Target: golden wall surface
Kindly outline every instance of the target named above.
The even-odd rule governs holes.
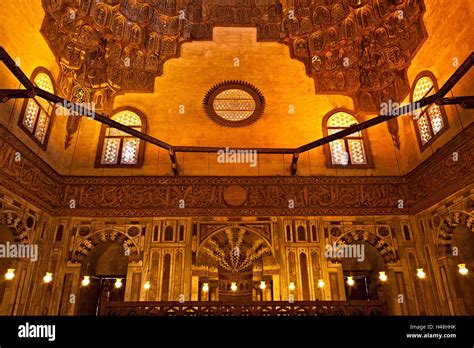
[[[23,232],[31,243],[39,245],[39,261],[24,260],[11,260],[9,266],[2,264],[2,268],[15,268],[16,277],[10,282],[2,282],[1,314],[66,314],[76,314],[81,300],[81,281],[84,275],[93,273],[86,261],[93,262],[87,256],[104,243],[113,240],[115,235],[124,236],[118,243],[128,259],[125,281],[125,301],[177,301],[184,296],[184,301],[204,300],[199,288],[203,281],[210,282],[220,279],[218,274],[203,252],[207,242],[229,228],[244,229],[251,235],[261,238],[270,249],[263,259],[253,262],[253,280],[257,282],[264,278],[271,286],[266,290],[264,301],[287,301],[292,292],[295,301],[324,300],[345,301],[347,293],[344,288],[345,276],[360,269],[377,274],[382,269],[388,276],[387,282],[378,284],[378,298],[388,304],[389,314],[400,315],[455,315],[474,313],[472,292],[468,290],[471,285],[471,277],[464,278],[456,271],[460,257],[442,252],[446,242],[456,246],[465,263],[472,263],[474,259],[469,250],[472,240],[461,242],[460,237],[471,237],[473,198],[472,189],[465,189],[415,216],[328,217],[246,217],[240,218],[212,217],[89,218],[51,217],[9,192],[2,191],[1,202],[2,226],[8,226],[11,243]],[[344,240],[357,242],[358,237],[365,246],[365,261],[353,267],[344,260],[337,261],[326,253],[327,246]],[[166,255],[171,255],[169,278],[165,279],[164,262]],[[41,282],[45,272],[53,272],[53,281],[47,285]],[[173,239],[166,242],[165,231],[168,226],[174,231]],[[423,268],[427,277],[422,280],[416,277],[417,268]],[[31,229],[25,226],[25,218],[32,216],[35,224]],[[87,240],[102,240],[97,247],[86,247]],[[56,235],[60,224],[65,229],[60,240]],[[151,281],[151,288],[147,291],[143,287],[145,281]],[[288,290],[290,281],[295,282],[295,292]],[[317,285],[319,279],[323,279],[326,285],[321,289]],[[139,229],[139,235],[132,234],[130,228]],[[209,300],[219,300],[218,291]],[[302,253],[307,259],[305,266],[301,262]],[[451,239],[444,239],[445,233],[451,233]],[[254,300],[260,300],[259,294],[254,292]],[[445,225],[450,220],[449,230]]]
[[[69,149],[65,149],[66,117],[55,117],[46,152],[42,150],[17,126],[23,101],[19,99],[0,104],[0,124],[18,139],[29,150],[20,164],[14,162],[16,147],[0,138],[1,153],[0,200],[0,241],[38,245],[40,258],[36,262],[26,259],[0,259],[0,275],[10,268],[15,268],[15,279],[0,282],[0,315],[78,314],[86,298],[80,284],[90,262],[95,261],[93,272],[107,275],[118,269],[118,260],[126,257],[124,301],[178,301],[182,295],[185,301],[202,300],[201,283],[224,281],[204,251],[211,238],[224,238],[227,231],[245,230],[250,243],[259,240],[269,249],[252,267],[251,281],[267,280],[270,285],[262,296],[265,301],[289,301],[289,282],[295,282],[294,300],[347,300],[344,280],[350,272],[386,272],[389,281],[378,285],[379,297],[394,315],[455,315],[474,314],[472,274],[464,278],[458,273],[457,263],[474,264],[473,223],[473,187],[469,183],[460,188],[452,185],[472,176],[472,159],[467,150],[468,140],[457,138],[456,146],[462,143],[462,157],[457,168],[446,154],[449,141],[463,135],[462,131],[472,129],[473,111],[456,106],[445,106],[449,127],[426,151],[420,151],[411,116],[399,117],[401,149],[394,147],[386,123],[367,129],[368,144],[375,166],[369,169],[328,169],[322,146],[299,156],[298,171],[299,176],[357,176],[365,184],[376,177],[401,176],[414,171],[420,178],[398,177],[382,188],[390,192],[389,200],[373,188],[361,198],[376,202],[378,209],[395,209],[400,187],[412,198],[407,206],[414,214],[391,213],[370,215],[348,198],[344,203],[351,214],[307,214],[288,216],[281,214],[175,214],[165,215],[163,206],[157,214],[115,214],[110,201],[132,196],[106,197],[107,182],[92,187],[96,195],[82,207],[87,214],[68,213],[68,200],[76,191],[86,192],[92,185],[80,179],[68,176],[127,177],[173,176],[167,151],[146,144],[144,166],[138,169],[96,169],[94,165],[101,125],[84,117]],[[115,97],[113,108],[134,107],[146,113],[148,127],[147,133],[175,145],[230,147],[293,147],[323,137],[322,118],[334,108],[354,109],[352,98],[342,96],[315,95],[314,80],[306,75],[304,64],[291,58],[288,46],[274,42],[257,42],[255,28],[215,27],[212,41],[184,43],[180,57],[166,62],[163,75],[156,78],[154,94],[129,93]],[[433,72],[440,87],[471,52],[473,40],[467,24],[474,22],[474,4],[469,1],[427,0],[424,21],[428,35],[407,71],[411,86],[417,75],[426,70]],[[57,80],[59,76],[58,64],[40,32],[44,14],[40,0],[4,0],[0,9],[0,30],[1,44],[29,77],[37,66],[47,68]],[[266,100],[265,114],[256,122],[244,128],[227,128],[217,125],[205,115],[202,104],[206,92],[217,83],[232,79],[245,80],[261,90]],[[218,164],[215,154],[177,153],[181,176],[227,176],[288,176],[292,155],[260,155],[254,169],[246,164]],[[371,261],[359,269],[349,262],[336,262],[325,255],[325,248],[335,242],[353,240],[366,245]],[[431,203],[430,196],[448,186],[455,191],[428,208],[418,211],[416,197]],[[460,96],[473,94],[472,70],[447,96]],[[432,156],[439,165],[430,167],[436,172],[457,173],[452,177],[429,178],[420,164]],[[18,88],[18,83],[6,68],[0,66],[0,88]],[[92,214],[96,200],[101,202],[101,218]],[[46,272],[53,272],[53,282],[44,285],[42,278]],[[423,268],[427,278],[418,280],[416,268]],[[238,208],[223,199],[220,203],[227,210]],[[258,188],[262,181],[252,188],[263,197],[267,192]],[[363,112],[360,119],[367,120],[377,115]],[[167,228],[174,233],[170,241],[165,237]],[[146,280],[152,282],[149,291],[142,288]],[[265,205],[277,190],[270,189]],[[218,291],[211,294],[211,300],[219,300]],[[326,283],[322,290],[317,285],[320,278]],[[258,293],[251,293],[253,300],[260,299]],[[33,181],[40,178],[45,187]],[[35,154],[44,161],[32,160]],[[295,114],[287,112],[294,105]],[[179,113],[180,106],[184,106],[184,114]],[[105,262],[109,257],[116,265]],[[332,204],[327,210],[339,208]],[[233,64],[239,58],[239,67]]]
[[[315,95],[314,81],[306,75],[303,63],[290,58],[288,46],[277,43],[256,41],[256,28],[216,27],[212,41],[191,42],[183,45],[180,58],[172,59],[165,63],[164,74],[155,79],[155,92],[151,94],[129,93],[115,97],[113,108],[128,106],[142,110],[147,117],[148,134],[176,145],[231,147],[295,147],[322,137],[322,118],[328,112],[337,107],[354,108],[350,97]],[[34,149],[61,174],[82,175],[172,175],[168,153],[152,145],[146,145],[144,166],[140,169],[93,169],[101,125],[89,119],[83,119],[70,147],[64,151],[66,117],[55,117],[47,151],[41,150],[15,126],[21,109],[22,100],[12,100],[0,106],[2,115],[0,122],[13,128],[14,133]],[[402,175],[407,173],[472,121],[472,111],[455,106],[446,106],[449,128],[432,146],[421,153],[418,147],[413,122],[409,116],[399,117],[401,149],[397,150],[393,145],[386,124],[381,124],[368,130],[369,147],[374,163],[374,169],[332,169],[325,166],[326,160],[322,146],[299,156],[298,175]],[[473,21],[474,15],[471,2],[463,1],[427,0],[424,19],[428,37],[415,56],[408,70],[410,85],[421,71],[429,70],[434,74],[440,87],[463,61],[471,51],[472,37],[464,24]],[[47,68],[58,79],[58,66],[39,31],[44,13],[39,0],[21,2],[9,0],[1,7],[0,17],[7,19],[0,23],[0,31],[9,35],[2,35],[2,44],[13,58],[20,58],[23,70],[28,76],[37,65]],[[239,79],[253,84],[261,90],[266,100],[266,109],[263,117],[254,124],[241,128],[227,128],[217,125],[205,115],[202,104],[206,92],[215,84],[230,79]],[[217,154],[177,153],[181,175],[288,175],[292,155],[259,155],[257,167],[251,167],[246,164],[217,164]],[[452,91],[453,96],[468,95],[472,90],[472,71]],[[14,79],[3,66],[0,83],[6,87],[17,87]],[[370,119],[374,114],[360,114],[363,120]],[[295,114],[288,114],[289,106],[294,106]],[[234,66],[234,58],[239,58],[240,66]],[[184,106],[184,114],[179,113],[180,106]],[[439,10],[448,6],[450,11]]]

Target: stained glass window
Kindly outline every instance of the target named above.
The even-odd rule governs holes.
[[[422,146],[426,145],[438,134],[445,128],[445,119],[442,112],[441,107],[435,104],[432,104],[422,109],[415,118],[415,121],[418,135],[421,141]],[[415,102],[420,100],[423,98],[433,94],[438,90],[434,80],[429,76],[423,76],[418,78],[415,85],[412,96],[412,101]]]
[[[22,127],[36,142],[45,147],[49,128],[51,124],[51,121],[54,110],[54,103],[48,101],[39,97],[26,100],[22,115],[20,119],[20,124]],[[33,80],[34,85],[50,93],[55,94],[52,81],[49,75],[43,72],[39,72],[34,75]]]
[[[329,144],[331,156],[331,161],[333,165],[363,165],[367,164],[366,152],[365,151],[364,144],[361,132],[357,132],[347,136],[344,138],[333,141]],[[359,123],[356,118],[350,114],[345,112],[337,112],[329,117],[326,124],[328,135],[336,133]]]
[[[140,139],[134,137],[115,128],[107,127],[105,131],[104,143],[102,149],[101,164],[106,165],[134,165],[138,164],[138,158],[140,143]],[[115,121],[132,128],[138,131],[142,131],[142,121],[139,115],[131,111],[126,110],[116,114],[111,118]]]

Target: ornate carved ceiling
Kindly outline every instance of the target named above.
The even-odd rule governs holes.
[[[406,71],[414,54],[427,35],[422,20],[424,5],[422,0],[157,0],[43,0],[46,16],[41,30],[61,65],[59,94],[78,102],[96,102],[96,110],[102,110],[115,94],[126,92],[152,92],[155,78],[160,75],[165,61],[178,56],[182,42],[197,40],[211,40],[213,26],[257,26],[258,41],[277,41],[289,46],[292,57],[304,62],[308,76],[314,77],[316,94],[341,94],[353,97],[357,109],[365,111],[377,111],[381,102],[388,100],[400,101],[407,93],[409,88]]]

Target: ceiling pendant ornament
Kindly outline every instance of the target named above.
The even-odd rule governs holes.
[[[353,98],[356,111],[378,112],[382,103],[390,100],[399,102],[407,95],[409,88],[406,72],[410,62],[427,35],[422,19],[425,8],[422,0],[265,0],[253,1],[229,0],[224,3],[218,0],[42,0],[46,14],[41,30],[61,66],[60,93],[69,99],[77,85],[86,89],[92,101],[100,100],[105,107],[115,94],[129,92],[153,92],[155,78],[162,74],[164,61],[179,56],[181,43],[196,40],[212,40],[213,26],[232,26],[257,27],[257,41],[281,42],[289,46],[292,57],[304,62],[308,76],[314,77],[316,93],[346,95]]]

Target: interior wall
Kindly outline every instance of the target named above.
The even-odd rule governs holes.
[[[301,62],[291,59],[288,47],[279,43],[256,42],[256,28],[214,28],[213,41],[207,41],[186,43],[182,46],[180,58],[167,61],[164,67],[164,74],[155,80],[155,94],[129,93],[115,97],[114,108],[129,106],[139,109],[147,115],[148,133],[174,145],[185,146],[209,146],[252,149],[259,147],[296,147],[323,137],[322,120],[326,113],[339,107],[353,109],[353,103],[350,97],[316,95],[314,91],[314,81],[306,75],[304,66]],[[226,80],[240,80],[248,82],[260,89],[265,98],[265,112],[261,118],[249,126],[238,128],[223,127],[210,120],[205,113],[202,104],[207,91],[215,85]],[[171,170],[168,152],[150,144],[146,144],[144,168],[140,169],[92,169],[101,126],[90,120],[81,123],[78,139],[81,144],[76,149],[71,171],[83,175],[91,173],[109,175],[170,175]],[[292,155],[259,155],[257,167],[251,167],[247,164],[219,164],[216,153],[207,154],[177,153],[181,175],[288,175]],[[375,169],[342,169],[337,171],[337,175],[398,175],[394,152],[384,150],[380,143],[391,143],[390,136],[384,124],[368,130],[369,142],[366,146],[370,149],[375,163]],[[324,151],[322,147],[301,155],[299,162],[299,175],[334,175],[336,170],[326,168]],[[184,106],[185,114],[179,114],[179,106]],[[239,58],[239,67],[234,66],[234,58]],[[295,113],[289,114],[289,107],[294,107]],[[361,115],[362,120],[368,119]]]
[[[472,52],[474,45],[474,38],[467,23],[472,23],[474,19],[474,2],[468,1],[425,0],[426,11],[423,17],[428,36],[413,59],[408,71],[408,77],[411,88],[414,84],[416,76],[421,72],[427,70],[432,72],[437,79],[440,88]],[[445,132],[428,148],[421,153],[416,136],[414,123],[411,116],[399,116],[399,122],[401,130],[401,149],[398,153],[401,171],[406,174],[445,144],[464,128],[474,120],[474,109],[464,109],[459,106],[445,106],[449,125],[449,129]],[[444,97],[464,96],[473,95],[474,91],[474,69],[471,68],[470,72]],[[410,102],[409,96],[403,101],[406,103]]]
[[[59,76],[59,67],[40,30],[45,13],[41,4],[41,0],[4,0],[0,7],[0,44],[14,60],[18,62],[25,75],[30,78],[36,67],[43,67],[50,71],[56,82]],[[65,117],[57,117],[53,120],[47,151],[44,151],[17,125],[24,99],[13,99],[5,103],[0,103],[0,123],[6,126],[31,149],[59,172],[65,172],[65,160],[72,155],[64,151],[65,127],[66,121]],[[11,72],[0,61],[0,89],[24,89]]]
[[[252,28],[215,28],[213,41],[194,42],[183,44],[181,58],[166,61],[163,75],[155,80],[155,93],[118,95],[113,107],[132,106],[146,112],[148,123],[148,133],[176,145],[236,147],[295,146],[323,137],[321,122],[325,113],[336,107],[353,108],[352,99],[342,96],[314,95],[314,81],[306,75],[303,64],[290,58],[288,47],[278,43],[256,42],[256,30]],[[0,122],[7,125],[21,139],[61,174],[82,175],[172,175],[169,157],[165,151],[147,143],[144,166],[140,169],[93,169],[101,125],[84,117],[69,149],[64,150],[66,117],[55,117],[46,153],[16,126],[23,100],[13,100],[0,105]],[[446,106],[450,128],[432,146],[420,154],[412,120],[408,115],[400,117],[401,151],[395,150],[385,124],[378,125],[368,130],[369,145],[375,165],[375,169],[328,169],[322,147],[299,156],[298,175],[395,175],[407,173],[472,121],[473,111],[453,106]],[[437,78],[439,86],[454,72],[453,59],[457,58],[460,65],[470,52],[473,40],[465,23],[473,22],[474,17],[473,4],[463,1],[427,0],[424,20],[429,36],[416,55],[408,71],[410,84],[419,72],[430,69]],[[0,31],[8,35],[2,35],[2,44],[12,57],[21,59],[21,66],[28,77],[38,65],[49,69],[57,80],[59,72],[58,65],[39,31],[44,15],[40,0],[4,1],[0,10]],[[261,119],[249,126],[236,129],[222,127],[209,120],[202,108],[202,101],[206,92],[215,84],[228,79],[239,79],[252,83],[262,91],[267,101],[266,110]],[[292,155],[259,155],[257,168],[246,164],[218,164],[215,154],[177,154],[182,175],[288,175]],[[453,91],[453,95],[466,95],[473,92],[473,71]],[[0,77],[1,88],[18,88],[18,83],[2,65]],[[289,105],[295,106],[295,114],[288,114]],[[185,106],[185,114],[178,113],[180,105]],[[234,58],[239,58],[240,66],[234,67]],[[369,119],[375,115],[365,114],[361,119]],[[447,5],[450,11],[439,11]]]
[[[456,271],[458,259],[451,256],[440,256],[439,226],[437,221],[444,221],[454,211],[461,211],[465,214],[472,214],[473,191],[467,188],[449,197],[438,204],[414,216],[298,216],[287,217],[283,216],[260,218],[258,224],[271,224],[272,244],[278,265],[279,279],[276,301],[287,301],[289,297],[288,287],[291,280],[296,282],[295,300],[304,299],[303,286],[309,291],[310,300],[345,300],[342,265],[330,261],[326,254],[326,246],[344,235],[362,230],[370,233],[368,243],[376,234],[383,237],[391,249],[383,252],[370,248],[384,259],[377,263],[376,271],[385,270],[389,280],[383,286],[385,299],[389,305],[391,314],[420,314],[422,309],[428,315],[471,314],[473,299],[469,290],[472,274],[465,278]],[[39,246],[39,258],[37,262],[26,261],[16,262],[15,279],[7,284],[1,309],[2,313],[58,315],[76,313],[76,304],[70,301],[71,295],[79,296],[83,271],[87,266],[87,257],[80,263],[72,263],[70,258],[75,249],[79,250],[81,226],[90,226],[90,233],[105,232],[104,225],[126,234],[131,223],[143,227],[142,233],[135,237],[141,261],[128,261],[126,301],[134,299],[147,300],[143,284],[147,280],[151,280],[156,294],[152,300],[177,299],[182,293],[186,299],[192,298],[195,289],[190,285],[194,270],[193,251],[196,251],[197,241],[193,234],[197,223],[213,223],[224,224],[230,221],[224,217],[195,217],[191,218],[167,217],[130,218],[50,217],[11,193],[3,192],[0,198],[0,211],[2,219],[6,211],[12,211],[18,217],[16,221],[25,221],[27,216],[34,216],[35,224],[25,232],[30,242]],[[472,255],[464,250],[472,241],[472,232],[460,225],[454,231],[453,243],[458,246],[468,268],[472,269]],[[164,241],[163,234],[166,226],[174,226],[176,235],[180,224],[186,224],[184,240]],[[170,259],[169,291],[164,295],[163,273],[166,254]],[[21,270],[25,270],[25,284],[19,296],[17,292]],[[61,240],[54,239],[58,224],[65,225],[65,232]],[[306,231],[306,238],[302,240],[299,233],[286,233],[288,224],[291,232],[302,226]],[[53,272],[53,282],[44,285],[42,278],[46,272]],[[396,250],[397,262],[387,262],[387,251]],[[416,278],[416,270],[422,266],[427,274],[426,280]],[[90,256],[111,244],[104,242],[92,249]],[[256,223],[256,217],[242,217],[239,223]],[[326,286],[322,292],[317,287],[318,278],[324,279]],[[141,274],[141,280],[132,287],[132,276]],[[153,278],[152,265],[157,265],[158,277]],[[112,256],[106,253],[100,253],[106,262]],[[458,238],[465,236],[471,238],[467,244]],[[300,263],[301,254],[305,254],[307,263]],[[338,227],[343,234],[334,234],[333,227]],[[389,233],[382,234],[379,227],[385,227]],[[117,245],[115,252],[123,251],[123,246]],[[152,260],[152,255],[158,256],[158,262]],[[401,293],[405,302],[398,302]],[[403,226],[408,226],[408,238]],[[155,238],[155,226],[159,227]],[[315,226],[315,236],[311,226]],[[293,265],[290,256],[293,252]],[[370,244],[375,247],[380,243]]]

